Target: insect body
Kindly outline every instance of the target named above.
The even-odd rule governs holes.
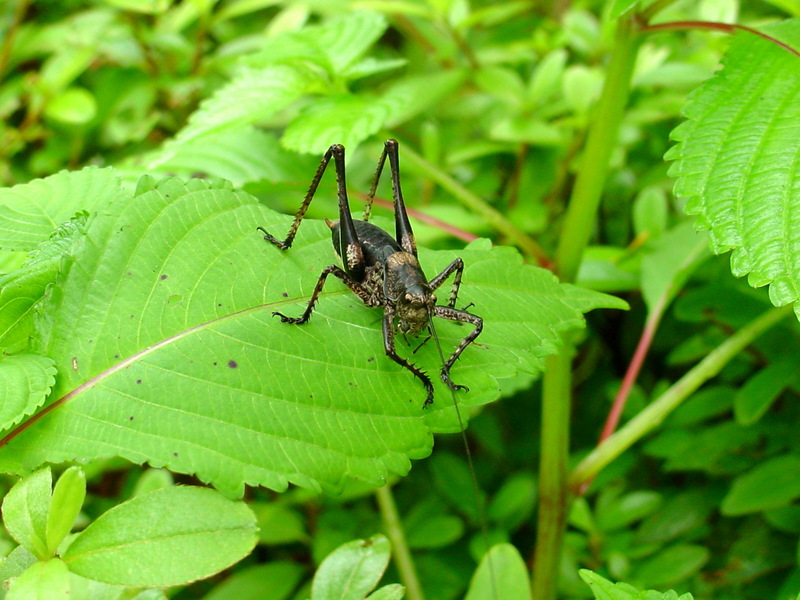
[[[427,329],[430,334],[434,335],[433,316],[474,325],[473,331],[464,338],[442,366],[441,378],[452,390],[467,390],[466,386],[455,384],[450,377],[450,369],[466,347],[476,339],[482,330],[483,321],[480,317],[455,307],[464,267],[463,261],[458,257],[432,280],[427,280],[418,261],[416,245],[403,200],[399,179],[398,143],[391,139],[386,141],[367,202],[364,220],[352,219],[346,191],[344,146],[332,145],[324,155],[303,202],[285,239],[279,240],[260,227],[265,239],[282,250],[290,248],[302,220],[329,162],[333,157],[337,175],[337,189],[339,208],[339,221],[326,221],[331,229],[333,245],[344,266],[331,265],[323,268],[304,313],[297,318],[274,312],[285,323],[303,324],[308,321],[328,276],[332,274],[348,286],[367,306],[384,308],[383,335],[385,353],[394,361],[414,374],[424,385],[427,393],[423,408],[433,402],[434,392],[431,380],[420,368],[397,354],[395,346],[395,330],[405,335],[415,336]],[[368,221],[372,201],[387,157],[390,162],[396,230],[395,238]],[[454,273],[453,285],[447,306],[437,305],[434,291]]]

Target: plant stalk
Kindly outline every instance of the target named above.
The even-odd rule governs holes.
[[[628,97],[637,44],[633,16],[627,16],[618,21],[616,37],[602,94],[594,112],[578,175],[572,192],[556,254],[557,271],[562,280],[574,281],[585,249],[592,233],[612,153],[617,144],[618,132]],[[540,470],[540,497],[537,534],[532,577],[532,600],[552,600],[556,597],[561,550],[570,498],[566,467],[568,463],[571,390],[571,359],[574,349],[568,342],[559,354],[548,359],[543,383],[542,428]]]
[[[416,572],[411,553],[406,541],[404,530],[393,496],[390,485],[388,484],[376,490],[376,498],[383,518],[386,531],[392,546],[394,562],[404,586],[406,587],[406,600],[424,600],[424,594]]]
[[[769,310],[735,333],[710,353],[658,398],[616,432],[599,445],[576,466],[569,477],[570,489],[579,490],[585,483],[595,477],[599,471],[610,463],[657,426],[690,395],[704,383],[719,373],[722,368],[756,338],[788,315],[792,313],[792,305]]]

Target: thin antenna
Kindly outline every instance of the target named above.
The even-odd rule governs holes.
[[[490,578],[493,600],[499,600],[492,558],[490,552],[490,544],[485,506],[481,496],[481,490],[478,482],[471,451],[465,430],[464,422],[456,399],[455,390],[450,390],[459,426],[471,477],[481,531]],[[434,324],[431,311],[428,312],[429,329],[436,346],[443,367],[445,360]]]

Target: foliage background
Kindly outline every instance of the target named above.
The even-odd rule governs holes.
[[[0,176],[6,186],[89,165],[116,167],[130,190],[141,174],[223,177],[277,211],[293,213],[325,148],[334,141],[347,145],[349,188],[366,192],[383,139],[391,135],[400,139],[405,197],[411,208],[437,220],[414,225],[420,245],[450,251],[476,235],[519,247],[531,263],[550,267],[614,41],[616,21],[625,4],[437,1],[263,2],[15,2],[2,6]],[[797,482],[796,323],[787,321],[769,331],[728,363],[716,379],[691,396],[653,434],[602,470],[571,511],[561,561],[560,596],[578,599],[592,594],[577,574],[582,566],[640,587],[675,588],[702,598],[794,599],[800,587],[797,552],[800,529]],[[631,89],[592,238],[575,281],[581,286],[625,296],[632,310],[592,312],[574,362],[571,458],[575,464],[594,447],[653,305],[659,277],[691,249],[690,266],[678,281],[622,418],[630,419],[723,341],[769,307],[769,293],[730,275],[750,273],[738,256],[711,259],[683,213],[686,197],[699,192],[684,180],[677,199],[664,157],[690,92],[714,73],[730,40],[717,32],[642,33]],[[252,488],[246,497],[261,526],[258,550],[228,573],[175,591],[178,598],[224,597],[226,585],[261,585],[297,572],[282,598],[306,598],[310,573],[336,545],[380,531],[381,517],[368,487],[354,484],[336,499],[297,488],[282,494]],[[478,512],[462,447],[456,436],[439,436],[434,454],[393,487],[426,596],[444,599],[464,596],[481,546]],[[525,558],[534,551],[540,429],[540,389],[523,378],[504,387],[504,399],[474,414],[469,429],[492,541],[510,541]],[[759,26],[800,14],[796,2],[650,2],[658,21],[711,21]],[[91,520],[141,487],[171,484],[169,473],[108,459],[87,466],[90,493],[83,513]],[[309,211],[315,219],[337,214],[331,177]],[[8,250],[0,255],[0,272],[12,273],[27,254]],[[737,245],[716,236],[717,252]],[[760,286],[772,280],[756,274],[750,281]],[[386,581],[398,581],[391,566]],[[697,199],[686,210],[700,212]]]

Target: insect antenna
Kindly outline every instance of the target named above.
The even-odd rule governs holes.
[[[450,392],[455,410],[471,478],[476,503],[481,534],[487,557],[487,566],[489,571],[493,600],[498,600],[497,588],[494,567],[489,551],[490,544],[486,512],[486,508],[481,496],[481,492],[477,477],[470,446],[466,435],[464,423],[454,390],[450,387]],[[428,310],[428,318],[430,335],[428,339],[433,339],[439,355],[441,364],[445,366],[445,358],[438,335],[434,325],[432,311]]]

